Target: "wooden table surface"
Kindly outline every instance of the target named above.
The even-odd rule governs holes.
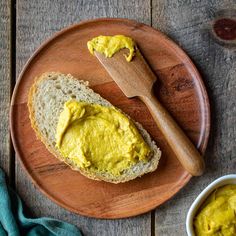
[[[25,0],[0,0],[0,107],[0,165],[8,174],[11,186],[16,189],[34,216],[51,216],[74,224],[81,228],[85,235],[160,235],[180,236],[185,235],[185,221],[187,210],[197,195],[211,182],[216,178],[223,175],[236,172],[236,108],[235,104],[236,98],[236,57],[235,42],[230,46],[218,42],[212,35],[210,30],[212,22],[215,18],[229,9],[235,16],[236,6],[236,0],[133,0],[129,1],[121,0],[106,0],[102,1],[90,0],[72,0],[68,1],[60,0],[43,0],[39,1]],[[39,192],[31,182],[19,163],[10,141],[8,117],[10,97],[16,80],[26,61],[43,41],[62,28],[81,21],[99,17],[116,17],[134,19],[152,26],[164,32],[184,49],[192,59],[201,73],[209,95],[212,118],[211,134],[205,158],[207,167],[205,174],[201,177],[192,178],[188,185],[170,200],[152,212],[133,218],[118,220],[99,220],[80,216],[63,209],[52,202]]]

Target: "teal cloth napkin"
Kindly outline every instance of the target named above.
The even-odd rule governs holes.
[[[23,205],[19,197],[14,191],[7,187],[5,178],[5,174],[0,168],[0,236],[22,236],[20,235],[29,236],[82,236],[80,230],[75,226],[65,222],[58,220],[46,217],[38,218],[27,218],[24,214]]]

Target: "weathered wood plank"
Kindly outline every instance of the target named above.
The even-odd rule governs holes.
[[[183,47],[183,48],[195,62],[202,75],[208,91],[211,105],[212,119],[211,137],[205,157],[207,166],[206,173],[201,177],[197,178],[193,178],[187,186],[171,200],[162,206],[156,209],[155,229],[156,235],[185,235],[185,218],[190,205],[203,188],[204,188],[217,177],[231,173],[235,173],[236,161],[236,148],[235,144],[236,132],[235,126],[236,120],[235,97],[236,79],[236,56],[235,49],[228,49],[218,44],[211,36],[209,32],[210,23],[214,18],[219,10],[236,8],[236,0],[230,0],[201,1],[185,0],[166,1],[152,0],[152,22],[154,27],[159,29],[164,32]]]
[[[0,115],[0,132],[1,136],[0,141],[0,165],[9,175],[10,171],[10,140],[8,120],[9,107],[10,99],[11,88],[10,67],[10,29],[11,25],[10,20],[10,1],[1,1],[0,4],[0,62],[0,108],[1,106]]]
[[[41,1],[19,0],[17,3],[17,63],[17,73],[18,75],[26,61],[33,52],[41,43],[55,32],[66,26],[79,22],[81,20],[98,17],[124,17],[134,19],[149,24],[150,22],[150,14],[149,1],[142,2],[142,0],[134,1],[113,1],[109,0],[105,1],[70,1],[69,4],[64,1],[53,1],[45,0]],[[85,235],[151,235],[151,214],[149,213],[135,218],[122,220],[99,220],[91,219],[73,214],[61,208],[53,203],[44,196],[34,187],[17,161],[16,168],[16,187],[22,198],[30,208],[34,215],[39,216],[43,215],[55,217],[76,224],[81,228]]]

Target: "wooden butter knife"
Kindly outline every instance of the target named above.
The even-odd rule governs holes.
[[[158,127],[162,133],[178,159],[182,165],[191,175],[196,176],[202,175],[205,167],[204,160],[195,147],[167,111],[160,103],[153,94],[152,89],[153,85],[156,80],[156,77],[137,48],[136,53],[131,62],[127,62],[124,56],[124,52],[128,52],[124,49],[116,53],[111,58],[107,58],[102,54],[95,51],[95,55],[103,66],[123,92],[128,98],[138,97],[145,103],[149,110]]]

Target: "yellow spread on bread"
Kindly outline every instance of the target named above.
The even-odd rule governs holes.
[[[129,37],[127,37],[123,35],[116,35],[114,36],[99,36],[94,38],[87,43],[88,48],[91,54],[94,54],[94,51],[104,54],[106,58],[107,57],[109,58],[113,56],[114,54],[122,49],[126,48],[129,49],[129,55],[125,55],[127,61],[130,62],[132,59],[135,53],[135,42]]]
[[[103,106],[98,104],[93,104],[85,102],[81,102],[74,100],[69,100],[64,105],[64,109],[60,114],[56,132],[56,146],[63,157],[68,158],[81,168],[84,169],[91,169],[103,172],[108,172],[114,175],[119,176],[125,170],[131,167],[140,161],[147,162],[151,149],[146,143],[134,124],[130,119],[117,109],[114,107]]]
[[[194,224],[196,236],[216,236],[220,235],[229,236],[236,236],[236,185],[227,185],[217,189],[208,197],[206,201],[200,209],[194,220]]]

